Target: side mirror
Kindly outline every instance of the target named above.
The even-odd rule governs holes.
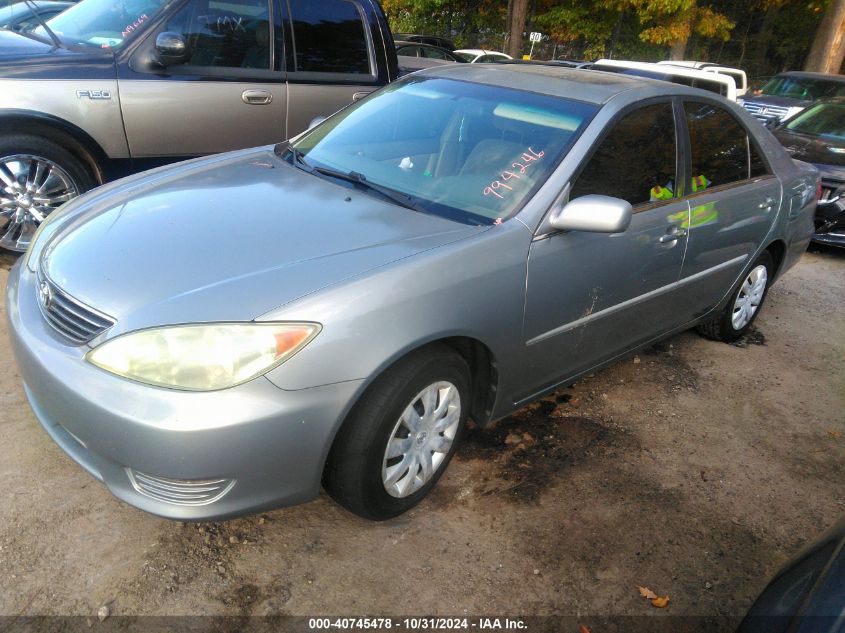
[[[555,229],[570,231],[578,231],[604,233],[615,233],[624,232],[630,224],[632,213],[631,204],[621,199],[600,195],[588,195],[574,199],[560,209],[553,211],[548,223]]]
[[[161,33],[156,37],[155,46],[155,57],[158,62],[164,66],[180,64],[188,60],[189,56],[187,44],[185,38],[179,33],[165,31]]]

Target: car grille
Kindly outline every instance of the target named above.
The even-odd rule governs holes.
[[[229,479],[185,480],[179,480],[149,475],[132,469],[126,469],[132,486],[140,493],[148,497],[161,501],[173,504],[189,506],[206,505],[218,500],[228,493],[235,484],[235,480]]]
[[[789,112],[787,107],[767,105],[753,102],[745,101],[742,106],[751,114],[760,121],[765,122],[772,120],[779,120],[785,116]]]
[[[85,344],[116,323],[114,319],[91,308],[67,294],[46,277],[43,271],[39,271],[38,280],[38,301],[42,314],[48,323],[61,335],[77,345]]]

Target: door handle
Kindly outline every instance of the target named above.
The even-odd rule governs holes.
[[[255,105],[259,105],[268,104],[272,102],[273,97],[272,93],[266,90],[254,89],[250,90],[245,90],[242,94],[242,99],[246,104]]]
[[[371,93],[371,91],[361,91],[354,93],[352,98],[353,102],[356,102],[362,99]]]
[[[665,234],[658,239],[659,243],[664,244],[674,242],[683,237],[687,235],[686,229],[680,227],[675,225],[671,225]]]

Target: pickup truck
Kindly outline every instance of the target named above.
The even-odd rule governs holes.
[[[84,0],[26,34],[0,30],[0,248],[23,252],[43,218],[67,200],[113,178],[183,159],[280,141],[304,131],[315,117],[328,115],[395,79],[399,73],[393,38],[378,0]]]

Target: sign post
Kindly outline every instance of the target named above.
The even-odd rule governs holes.
[[[531,48],[529,54],[529,59],[533,58],[533,51],[535,43],[542,40],[542,33],[538,32],[531,32],[530,34]]]

